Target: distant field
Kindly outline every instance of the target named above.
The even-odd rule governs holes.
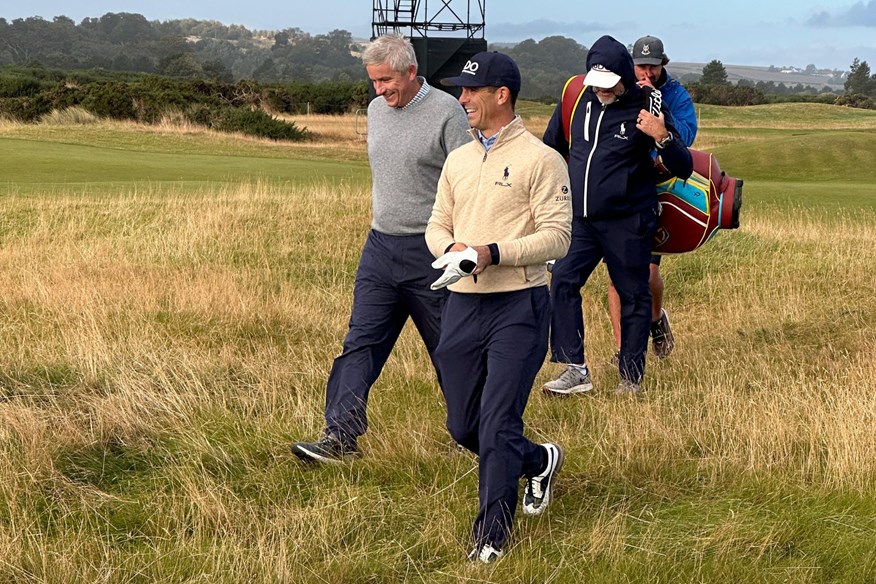
[[[876,298],[876,198],[874,166],[876,112],[802,105],[702,109],[699,142],[715,153],[726,172],[745,179],[742,226],[696,251],[662,262],[678,348],[663,362],[649,357],[645,393],[640,400],[618,400],[611,391],[617,381],[601,268],[584,291],[588,359],[597,386],[591,395],[561,401],[533,392],[525,419],[530,437],[560,441],[568,453],[551,509],[539,519],[518,517],[513,549],[494,567],[471,566],[464,559],[477,500],[476,460],[456,450],[443,427],[443,402],[427,356],[415,332],[408,327],[373,392],[361,461],[311,469],[296,462],[286,446],[321,430],[325,381],[346,329],[357,261],[370,221],[370,175],[356,117],[295,118],[317,136],[309,145],[280,144],[202,131],[105,123],[83,126],[27,126],[0,123],[0,527],[0,582],[69,583],[192,582],[565,582],[854,583],[876,582]],[[527,126],[541,133],[552,108],[522,102]],[[538,383],[555,372],[546,364]]]
[[[783,73],[779,71],[771,72],[768,67],[745,66],[724,64],[728,80],[735,83],[741,79],[747,79],[755,82],[762,81],[767,82],[772,81],[777,85],[782,82],[786,86],[794,86],[798,84],[807,85],[818,88],[829,86],[833,91],[841,93],[843,89],[842,84],[828,84],[830,78],[822,75],[808,75],[801,73]],[[674,77],[679,78],[688,73],[701,75],[705,63],[689,63],[673,61],[667,68]]]

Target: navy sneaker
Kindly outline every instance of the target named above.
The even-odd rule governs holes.
[[[652,346],[655,356],[662,359],[668,357],[674,348],[674,336],[670,324],[667,311],[661,308],[661,315],[659,319],[651,323],[650,330],[650,335],[652,339]]]
[[[321,439],[315,442],[297,442],[291,445],[291,452],[304,462],[311,462],[336,463],[359,455],[358,450],[355,442],[350,443],[344,441],[339,437],[334,434],[326,432]]]

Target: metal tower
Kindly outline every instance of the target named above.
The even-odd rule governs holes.
[[[458,96],[459,89],[441,87],[439,79],[458,75],[469,58],[476,53],[487,50],[487,42],[484,37],[485,25],[485,0],[392,0],[373,0],[372,38],[388,34],[399,34],[410,38],[419,62],[419,74],[425,77],[430,84]]]
[[[485,0],[418,0],[373,0],[372,37],[388,34],[401,34],[410,38],[434,36],[429,34],[437,32],[444,35],[461,36],[468,38],[484,38],[485,16]]]

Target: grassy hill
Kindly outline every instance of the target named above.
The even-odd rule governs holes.
[[[476,460],[456,450],[443,427],[443,403],[427,356],[414,330],[407,328],[372,394],[362,460],[340,466],[308,468],[294,460],[286,445],[321,430],[326,376],[346,330],[355,269],[370,219],[369,171],[355,118],[298,119],[320,138],[307,146],[277,144],[202,131],[101,124],[75,127],[0,125],[0,567],[0,582],[728,582],[873,582],[876,577],[876,341],[873,269],[876,264],[876,192],[872,189],[875,113],[809,104],[728,109],[702,106],[699,144],[715,152],[724,170],[746,180],[742,225],[695,252],[663,261],[667,308],[672,314],[678,348],[664,362],[649,358],[645,394],[639,400],[617,400],[604,270],[599,270],[584,292],[588,358],[597,389],[577,399],[556,400],[534,391],[526,414],[528,435],[562,442],[568,455],[550,511],[535,520],[518,517],[513,549],[493,567],[470,566],[464,559],[477,500]],[[521,103],[531,129],[542,130],[551,108]],[[537,383],[555,373],[547,364]]]

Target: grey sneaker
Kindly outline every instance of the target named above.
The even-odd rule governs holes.
[[[553,484],[556,475],[562,467],[564,460],[564,452],[558,444],[547,443],[540,445],[547,450],[547,466],[540,474],[526,479],[522,508],[524,515],[540,515],[547,507],[551,501]]]
[[[651,323],[650,330],[650,335],[652,339],[652,346],[655,356],[659,358],[664,358],[669,356],[674,347],[674,337],[671,328],[667,311],[661,308],[661,315],[659,319]]]
[[[593,389],[593,386],[589,369],[582,372],[575,366],[569,365],[557,379],[548,382],[543,385],[543,391],[560,395],[568,395],[588,392]]]
[[[622,379],[618,385],[615,391],[615,395],[637,395],[642,392],[642,388],[640,383],[636,383],[628,380]]]
[[[297,442],[291,445],[290,449],[298,458],[305,462],[337,463],[349,458],[358,456],[358,450],[355,443],[346,443],[337,436],[327,431],[322,438],[315,442]]]
[[[489,564],[494,562],[501,558],[504,554],[502,550],[494,547],[490,544],[485,544],[482,546],[476,546],[468,555],[468,560],[474,562]]]

